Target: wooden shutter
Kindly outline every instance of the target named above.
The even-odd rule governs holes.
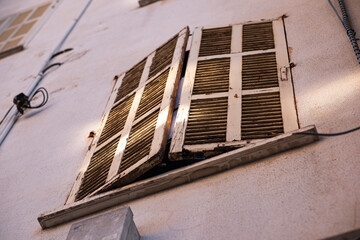
[[[162,161],[166,142],[170,126],[174,103],[183,63],[189,31],[185,28],[171,39],[131,69],[120,76],[111,96],[102,121],[100,134],[94,139],[94,143],[87,155],[82,168],[69,196],[67,203],[85,198],[114,185],[118,186],[129,183]]]
[[[254,23],[248,23],[216,28],[196,28],[194,32],[177,116],[169,156],[171,160],[193,159],[204,158],[236,148],[242,147],[249,143],[272,137],[282,133],[298,129],[292,82],[289,67],[286,42],[282,19]]]
[[[51,11],[51,9],[54,9],[57,3],[48,2],[44,4],[17,14],[12,15],[0,20],[0,58],[5,57],[9,55],[20,51],[24,49],[25,45],[32,37],[35,32],[46,19],[46,17]]]

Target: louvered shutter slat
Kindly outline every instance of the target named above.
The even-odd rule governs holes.
[[[169,156],[171,160],[180,160],[195,157],[206,157],[218,154],[235,148],[244,146],[252,141],[269,138],[298,128],[290,73],[287,82],[280,82],[279,70],[281,66],[285,67],[289,64],[287,59],[285,38],[281,19],[267,22],[240,24],[222,28],[203,29],[199,28],[194,31],[192,46],[190,50],[188,68],[186,72],[177,119],[171,144]],[[223,99],[223,103],[212,104],[215,99]],[[288,118],[287,114],[295,115]]]
[[[244,140],[273,137],[279,134],[284,132],[283,125],[281,109],[280,96],[279,92],[275,92],[273,93],[260,94],[252,95],[246,95],[242,96],[242,118],[241,122],[242,124],[241,128],[242,132],[241,135]],[[266,121],[269,116],[273,116],[272,121]],[[278,116],[275,119],[274,116]]]
[[[131,95],[130,97],[115,105],[111,110],[109,114],[109,116],[102,132],[100,138],[98,142],[98,145],[100,145],[116,134],[118,133],[124,128],[127,117],[134,99],[134,95]]]
[[[137,111],[133,127],[129,135],[143,133],[143,139],[136,140],[134,144],[137,147],[132,147],[130,142],[126,145],[123,156],[118,169],[118,175],[104,187],[104,189],[113,185],[121,186],[132,181],[156,165],[160,163],[163,157],[166,142],[170,126],[170,122],[176,95],[177,85],[179,80],[189,32],[187,27],[177,35],[155,51],[149,73],[149,77],[154,79],[146,85]]]
[[[226,134],[227,112],[228,99],[226,98],[205,99],[201,99],[192,101],[190,109],[188,125],[185,136],[185,144],[198,144],[216,142],[222,142],[226,140]]]
[[[155,56],[154,58],[150,69],[149,78],[153,77],[159,72],[171,63],[173,58],[173,54],[176,46],[177,40],[177,36],[176,36],[170,40],[156,51]]]
[[[76,197],[76,200],[80,200],[90,193],[94,191],[100,187],[105,184],[110,167],[119,141],[119,137],[118,137],[104,147],[98,151],[96,151],[90,161],[89,167],[85,173],[84,178],[79,191]]]
[[[85,171],[81,172],[79,179],[73,188],[68,202],[82,199],[97,189],[105,184],[114,158],[117,150],[121,135],[130,111],[134,98],[135,94],[133,94],[124,98],[120,101],[115,101],[119,94],[118,95],[118,90],[122,84],[127,74],[131,75],[130,70],[121,77],[117,83],[109,100],[109,102],[104,114],[103,121],[100,134],[94,140],[94,144],[91,149],[86,158],[84,164]]]
[[[154,135],[156,122],[158,117],[159,111],[155,111],[140,122],[134,125],[130,133],[129,139],[119,168],[118,173],[120,173],[126,170],[131,166],[135,164],[142,159],[148,155],[149,155],[152,141]]]
[[[144,59],[127,72],[118,91],[117,96],[115,101],[119,101],[120,100],[124,97],[129,94],[137,88],[140,82],[141,77],[145,67],[146,59]]]
[[[146,86],[143,93],[138,110],[137,111],[135,119],[137,119],[145,114],[146,112],[160,104],[162,100],[166,84],[167,79],[169,74],[169,69],[168,69],[148,84]]]
[[[120,77],[109,100],[109,105],[104,115],[101,134],[94,140],[94,144],[85,161],[83,167],[87,169],[79,177],[71,192],[68,203],[88,197],[112,187],[122,185],[134,180],[142,174],[161,162],[163,155],[168,133],[179,80],[189,32],[186,28]]]
[[[228,90],[229,85],[229,81],[230,59],[228,58],[224,58],[220,59],[215,59],[199,61],[198,63],[193,92],[193,94],[206,94],[218,92],[224,92]]]
[[[202,36],[201,41],[199,55],[200,57],[204,56],[215,55],[226,54],[230,53],[231,47],[231,27],[222,27],[224,28],[207,29],[202,32]]]
[[[259,50],[272,49],[275,47],[274,42],[274,38],[273,31],[272,22],[265,22],[267,23],[246,24],[243,28],[243,51],[252,51]]]

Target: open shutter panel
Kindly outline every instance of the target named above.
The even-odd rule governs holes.
[[[66,203],[73,202],[95,194],[107,188],[128,183],[132,181],[161,162],[163,157],[170,124],[184,57],[189,32],[186,28],[128,71],[120,76],[111,96],[102,121],[100,134],[94,139],[94,143],[86,158],[81,171]]]
[[[10,16],[6,18],[0,20],[0,58],[5,57],[9,55],[17,52],[23,50],[27,41],[31,38],[33,34],[46,18],[45,15],[49,14],[52,8],[55,8],[56,3],[49,2],[29,10],[16,14]]]
[[[289,66],[286,42],[282,18],[278,20],[255,23],[240,24],[217,28],[196,28],[193,35],[187,68],[181,95],[180,103],[169,154],[170,160],[179,160],[209,157],[236,148],[244,146],[249,143],[278,135],[298,128],[291,76],[289,70]]]

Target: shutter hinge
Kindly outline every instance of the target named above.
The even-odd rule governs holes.
[[[95,144],[94,145],[94,140],[96,133],[94,131],[90,131],[88,138],[91,138],[92,139],[90,145],[88,147],[88,151],[92,150],[91,149]]]
[[[290,63],[289,66],[284,66],[280,68],[280,73],[281,81],[288,81],[288,73],[289,69],[293,68],[294,66],[295,68],[295,64],[294,63]]]

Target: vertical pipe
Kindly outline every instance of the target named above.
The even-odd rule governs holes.
[[[25,95],[29,96],[30,99],[33,95],[37,86],[38,86],[44,77],[43,72],[45,68],[49,66],[52,62],[53,60],[50,58],[61,49],[69,36],[76,26],[92,2],[94,0],[89,0],[79,15],[59,43],[55,48],[47,59],[43,66],[41,68],[35,80],[33,81],[25,92]],[[16,108],[13,105],[10,110],[8,114],[0,126],[0,146],[14,125],[20,115]]]

